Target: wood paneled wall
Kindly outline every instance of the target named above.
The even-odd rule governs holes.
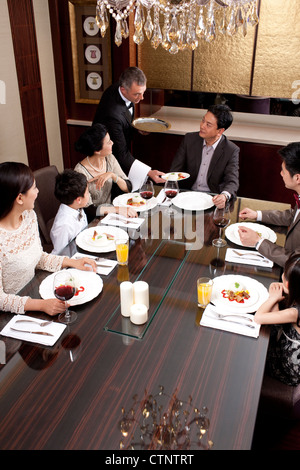
[[[32,0],[7,0],[11,26],[14,51],[23,120],[29,167],[33,170],[49,165],[49,159],[42,92],[36,37],[34,19]]]

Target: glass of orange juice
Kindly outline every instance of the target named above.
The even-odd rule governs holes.
[[[211,297],[212,290],[213,286],[213,280],[207,277],[202,277],[197,280],[197,288],[198,306],[204,308],[209,304]]]
[[[119,265],[126,265],[128,264],[129,246],[129,239],[117,239],[115,240],[116,252],[117,260]]]

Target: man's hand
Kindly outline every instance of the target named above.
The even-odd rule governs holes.
[[[226,195],[224,194],[220,194],[213,197],[212,200],[215,206],[220,209],[225,207],[227,200]]]
[[[255,231],[251,229],[246,227],[241,226],[238,228],[238,232],[240,237],[241,243],[245,246],[255,246],[256,244],[260,239],[260,238],[259,234]]]
[[[165,179],[164,181],[161,177],[163,175],[165,175],[165,173],[158,170],[151,170],[148,172],[148,176],[156,183],[165,183]]]
[[[247,219],[247,218],[252,220],[256,220],[257,218],[257,212],[251,209],[247,208],[245,208],[239,213],[239,217],[243,220]]]

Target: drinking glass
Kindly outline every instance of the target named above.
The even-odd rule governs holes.
[[[115,242],[117,260],[118,264],[123,266],[128,264],[129,248],[129,239],[116,239]]]
[[[164,187],[164,191],[167,198],[168,199],[172,202],[171,200],[178,194],[179,190],[178,182],[176,180],[172,180],[168,179],[165,183]],[[169,206],[168,211],[169,214],[174,214],[174,212]]]
[[[223,247],[227,245],[226,241],[222,239],[222,229],[226,227],[229,224],[230,220],[230,213],[229,208],[230,207],[226,206],[223,208],[216,208],[213,215],[213,221],[216,226],[219,227],[219,238],[212,241],[212,244],[217,247]]]
[[[143,183],[139,190],[139,193],[141,197],[147,201],[151,199],[153,197],[154,193],[154,188],[153,183],[152,181],[148,179],[145,183]],[[144,215],[146,215],[148,214],[148,210],[146,211],[144,211]]]
[[[71,273],[67,270],[64,270],[57,273],[54,277],[54,285],[53,285],[55,297],[66,302],[70,300],[74,295],[76,291],[76,287],[75,280]],[[60,322],[69,324],[74,322],[77,318],[76,312],[69,310],[67,306],[65,312],[60,314],[58,318]]]
[[[207,277],[202,277],[197,280],[197,290],[198,306],[204,308],[208,305],[211,299],[211,295],[213,286],[213,280]]]

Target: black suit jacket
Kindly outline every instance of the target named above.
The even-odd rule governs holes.
[[[119,86],[119,82],[107,88],[104,92],[97,108],[94,119],[93,124],[98,123],[105,125],[112,141],[113,141],[113,154],[116,158],[121,166],[124,172],[128,175],[131,166],[134,160],[135,160],[131,153],[131,143],[133,136],[134,129],[131,125],[133,118],[124,101],[121,97],[118,90]]]
[[[207,183],[211,192],[219,194],[223,191],[227,191],[235,198],[239,185],[239,147],[230,141],[223,135],[214,152],[207,174]],[[186,134],[177,152],[171,165],[170,171],[180,171],[190,173],[190,178],[180,181],[180,187],[190,189],[196,180],[200,166],[202,157],[203,141],[198,132],[194,132]]]

